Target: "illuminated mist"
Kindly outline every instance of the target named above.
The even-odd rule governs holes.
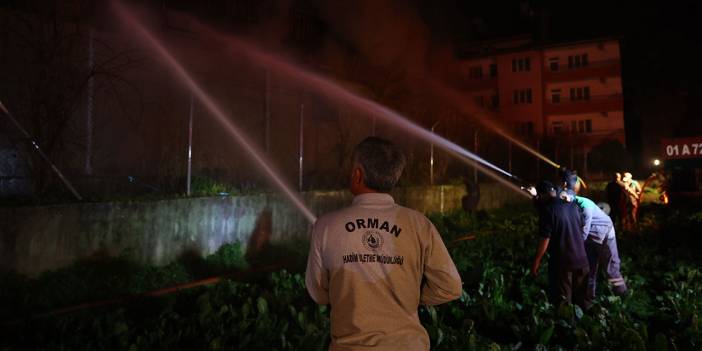
[[[283,179],[261,152],[248,139],[223,111],[221,107],[202,88],[176,59],[142,24],[131,11],[118,1],[114,1],[112,5],[117,15],[132,32],[134,38],[155,51],[165,64],[171,68],[182,84],[188,88],[210,113],[241,146],[246,150],[248,154],[269,179],[302,213],[310,223],[316,222],[316,216],[310,211],[299,197]]]

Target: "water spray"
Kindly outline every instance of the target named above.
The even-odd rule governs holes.
[[[418,138],[434,144],[463,161],[475,167],[487,175],[520,194],[528,196],[523,186],[516,185],[523,183],[519,178],[485,160],[479,156],[444,138],[418,125],[392,110],[375,102],[360,96],[345,89],[329,80],[318,75],[302,69],[272,55],[264,52],[243,40],[222,34],[208,28],[195,19],[191,18],[189,22],[198,32],[203,33],[212,38],[219,38],[229,53],[248,56],[254,64],[260,65],[305,84],[319,93],[332,99],[343,102],[355,107],[369,115],[374,116],[396,126]]]
[[[51,168],[57,175],[72,194],[78,201],[82,201],[82,197],[80,195],[71,183],[57,167],[49,158],[39,145],[39,144],[17,120],[4,105],[0,100],[0,111],[9,119],[10,119],[15,126],[30,142],[36,151],[45,162],[50,165]]]
[[[203,89],[158,39],[123,5],[118,1],[114,1],[112,5],[118,17],[133,31],[134,37],[140,40],[150,48],[154,50],[158,55],[176,75],[180,80],[202,104],[210,113],[234,138],[272,182],[303,214],[311,224],[316,221],[316,216],[310,211],[299,197],[272,167],[270,162],[265,157],[231,120],[215,100],[209,95]]]
[[[438,94],[453,105],[459,108],[465,114],[474,116],[477,121],[493,131],[529,153],[557,169],[561,169],[561,166],[536,150],[514,137],[510,135],[501,127],[486,115],[486,113],[483,109],[473,105],[469,105],[465,103],[465,99],[457,92],[453,89],[435,80],[431,79],[425,83],[430,87],[432,91]]]
[[[507,132],[492,119],[487,114],[485,110],[474,105],[466,104],[463,98],[453,89],[433,79],[425,83],[435,92],[439,94],[453,105],[461,109],[463,113],[474,116],[477,121],[483,125],[522,149],[555,168],[561,170],[565,168],[515,137],[512,136]],[[578,180],[583,188],[587,189],[587,183],[578,175]],[[518,180],[515,176],[513,179]]]
[[[443,149],[520,194],[528,196],[523,186],[516,185],[524,183],[520,179],[485,160],[479,156],[440,136],[410,121],[396,112],[375,102],[359,96],[322,77],[304,70],[260,50],[242,40],[224,35],[207,28],[191,17],[189,23],[212,38],[219,38],[228,52],[236,54],[244,54],[253,62],[304,83],[321,94],[349,104],[398,127],[421,139],[435,144]],[[258,164],[274,182],[312,222],[315,218],[269,165],[263,157],[227,117],[213,100],[194,80],[166,48],[122,5],[115,1],[114,5],[120,18],[138,33],[141,38],[158,53],[205,106],[227,129],[251,155]]]

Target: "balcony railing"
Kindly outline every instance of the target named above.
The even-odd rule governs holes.
[[[545,113],[548,115],[563,114],[572,114],[592,112],[603,112],[621,110],[623,109],[623,99],[621,94],[611,94],[609,95],[598,95],[592,96],[588,99],[576,100],[572,100],[567,96],[562,96],[560,103],[555,103],[550,100],[547,101],[544,106]]]

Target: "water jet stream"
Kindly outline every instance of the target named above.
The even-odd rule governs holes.
[[[505,177],[514,181],[520,182],[518,178],[456,144],[420,126],[388,108],[349,91],[327,79],[298,67],[279,58],[262,51],[243,40],[223,34],[209,28],[192,17],[188,16],[191,27],[197,33],[203,34],[209,38],[218,38],[223,44],[227,51],[235,54],[247,56],[254,64],[259,65],[300,82],[313,89],[322,95],[334,100],[343,102],[398,127],[416,137],[434,144],[472,166],[511,189],[524,196],[529,197],[523,188],[504,178]]]
[[[473,116],[477,121],[498,134],[529,153],[550,165],[556,168],[561,168],[561,166],[523,142],[512,136],[490,118],[487,112],[482,108],[477,107],[476,104],[466,103],[465,100],[456,90],[434,80],[430,79],[425,82],[435,94],[439,95],[445,100],[449,101],[451,105],[457,107],[465,114]]]
[[[267,159],[263,155],[246,137],[224,112],[220,106],[202,88],[175,58],[127,8],[118,1],[113,1],[112,5],[118,17],[133,31],[134,37],[155,51],[158,55],[174,72],[180,80],[215,118],[235,139],[268,177],[271,181],[302,213],[310,223],[316,222],[316,216],[310,211],[299,197],[272,167]]]

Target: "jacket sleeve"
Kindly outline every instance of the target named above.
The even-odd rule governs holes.
[[[460,297],[462,292],[462,282],[456,267],[449,254],[436,228],[429,222],[430,239],[424,249],[424,277],[421,290],[420,303],[426,305],[436,305],[448,302],[456,299]]]
[[[324,305],[329,304],[329,279],[328,270],[324,267],[322,251],[322,235],[325,230],[325,225],[318,220],[313,229],[310,241],[310,247],[305,277],[305,281],[307,290],[312,299],[319,304]]]

